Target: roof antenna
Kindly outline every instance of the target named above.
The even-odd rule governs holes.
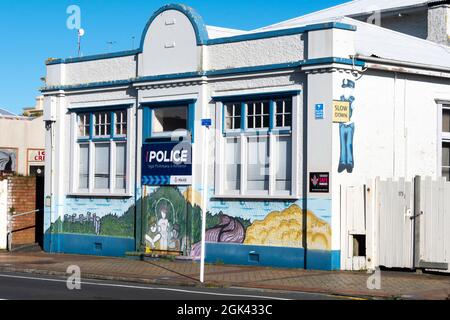
[[[78,57],[81,57],[82,53],[81,52],[81,39],[85,34],[85,30],[81,28],[79,29],[78,30]]]
[[[112,52],[112,49],[113,45],[117,43],[116,41],[108,41],[107,43],[109,46],[109,52]]]

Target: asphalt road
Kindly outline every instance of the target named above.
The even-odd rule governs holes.
[[[186,301],[201,300],[258,300],[262,301],[279,300],[341,300],[347,298],[325,295],[304,293],[255,290],[235,288],[223,289],[158,286],[108,281],[81,280],[81,290],[68,290],[67,285],[67,279],[59,277],[30,275],[32,274],[0,273],[0,300],[157,300],[182,300]]]

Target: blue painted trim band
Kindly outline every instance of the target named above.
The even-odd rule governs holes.
[[[124,85],[128,86],[135,82],[134,81],[130,79],[128,80],[120,80],[100,82],[89,83],[73,85],[56,86],[52,86],[46,87],[40,89],[41,92],[46,92],[64,90],[69,91],[73,90],[92,89],[109,87],[124,86]]]
[[[243,102],[241,104],[241,129],[242,131],[246,131],[247,129],[247,119],[248,113],[247,104]]]
[[[166,80],[173,80],[180,79],[193,78],[200,77],[205,75],[205,73],[201,72],[185,72],[187,73],[170,74],[162,75],[150,76],[140,77],[133,79],[133,83],[150,82]]]
[[[63,233],[55,234],[46,233],[44,236],[44,242],[45,244],[44,249],[46,252],[55,253],[76,254],[102,256],[120,257],[124,257],[126,253],[135,251],[136,247],[135,238],[123,238],[103,236],[72,234]]]
[[[305,250],[302,248],[296,248],[278,247],[236,244],[226,243],[206,243],[206,261],[209,263],[220,263],[240,265],[262,266],[288,268],[297,268],[304,269],[304,264]],[[340,269],[340,251],[331,251],[307,250],[307,258],[308,264],[307,269],[318,270],[326,270],[328,271]]]
[[[127,105],[108,106],[94,107],[76,107],[68,108],[69,112],[76,113],[88,113],[106,111],[116,111],[129,109],[134,105],[130,104],[125,104]]]
[[[218,70],[209,70],[204,73],[205,76],[219,76],[236,74],[245,73],[259,72],[268,71],[288,69],[297,68],[303,66],[303,61],[298,62],[291,62],[278,64],[264,65],[260,66],[242,67],[226,69]]]
[[[286,97],[290,97],[301,94],[301,90],[294,90],[292,91],[285,91],[269,93],[251,94],[244,94],[228,96],[215,96],[211,98],[215,101],[226,102],[241,102],[238,100],[253,100],[268,99],[273,98],[273,99]]]
[[[103,54],[92,55],[83,57],[68,58],[64,59],[50,59],[46,61],[46,65],[68,64],[73,63],[93,61],[97,60],[117,58],[121,57],[132,56],[140,53],[141,51],[140,49],[136,49],[134,50],[130,50],[111,53]]]
[[[247,41],[264,39],[278,37],[300,34],[312,31],[324,30],[331,29],[339,29],[352,31],[356,31],[357,27],[353,25],[337,22],[331,22],[329,23],[323,23],[294,28],[277,30],[261,32],[249,34],[239,35],[231,37],[220,38],[214,39],[207,41],[207,45],[227,44],[230,43]]]
[[[326,64],[334,63],[348,65],[354,65],[359,67],[363,67],[365,66],[365,62],[361,60],[353,60],[348,58],[332,57],[324,57],[326,58],[322,58],[303,60],[302,66],[308,66]]]
[[[150,109],[154,108],[165,107],[177,107],[182,106],[189,105],[193,103],[196,103],[197,99],[186,99],[184,100],[162,101],[141,103],[141,107],[146,108],[150,108]]]
[[[205,76],[209,77],[247,73],[258,72],[283,70],[286,69],[294,69],[300,67],[335,63],[347,65],[353,65],[360,67],[365,67],[365,62],[360,60],[353,61],[352,59],[344,58],[329,57],[327,58],[304,60],[297,62],[248,67],[243,67],[219,70],[212,70],[204,72],[189,72],[185,73],[161,75],[135,78],[126,80],[119,80],[103,82],[89,83],[77,85],[55,86],[44,87],[39,90],[42,92],[46,92],[63,90],[68,91],[74,90],[91,89],[129,85],[136,83],[161,81],[166,80],[171,80],[193,78]]]

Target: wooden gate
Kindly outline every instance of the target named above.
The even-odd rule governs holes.
[[[407,181],[403,178],[396,181],[390,179],[383,181],[378,178],[363,186],[341,186],[341,235],[342,265],[344,270],[362,270],[366,268],[372,270],[377,267],[436,270],[449,272],[450,252],[450,183],[442,179],[433,182],[430,177],[423,180],[418,176],[412,181]],[[363,243],[365,253],[360,250]],[[359,250],[359,254],[355,254],[355,250]]]

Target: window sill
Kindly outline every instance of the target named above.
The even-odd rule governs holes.
[[[70,193],[66,195],[68,196],[66,197],[71,197],[90,198],[130,198],[134,196],[132,194],[124,193]]]
[[[301,199],[301,197],[297,196],[285,196],[281,195],[277,196],[277,195],[273,196],[263,195],[214,195],[211,200],[235,200],[239,201],[246,200],[267,201],[273,200],[278,201],[296,201]]]

